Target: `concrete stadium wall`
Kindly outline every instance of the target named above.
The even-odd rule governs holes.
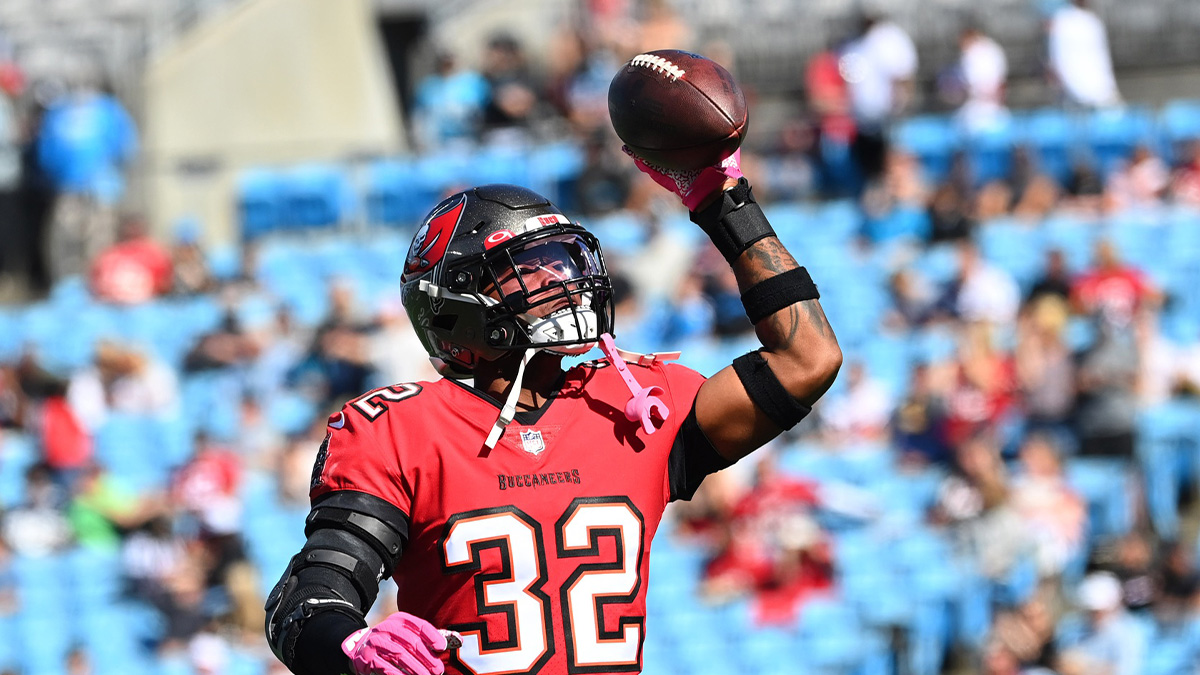
[[[370,0],[251,0],[203,25],[149,61],[145,77],[145,159],[143,173],[148,214],[161,231],[181,216],[197,216],[205,226],[205,240],[210,243],[228,242],[237,237],[233,193],[236,176],[245,167],[347,158],[354,155],[388,153],[404,150],[403,124],[380,41]]]

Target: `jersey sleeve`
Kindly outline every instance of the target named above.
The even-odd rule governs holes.
[[[399,459],[398,437],[393,431],[395,412],[370,419],[354,408],[352,402],[330,417],[325,438],[315,461],[310,489],[310,501],[332,492],[346,490],[362,492],[387,501],[407,515],[410,511],[411,493],[404,478]]]
[[[675,429],[668,460],[667,487],[669,501],[690,499],[706,476],[733,464],[719,454],[696,421],[694,404],[697,392],[707,379],[698,372],[677,364],[665,364],[663,370],[670,394],[673,415],[686,415]]]

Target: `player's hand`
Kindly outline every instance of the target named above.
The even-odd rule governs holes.
[[[637,156],[626,146],[622,146],[623,152],[631,157],[638,169],[649,176],[659,185],[679,196],[684,205],[691,211],[696,211],[709,202],[724,189],[736,183],[743,175],[740,169],[740,148],[719,164],[698,170],[682,171],[669,169],[649,163]]]
[[[435,653],[445,651],[452,641],[462,644],[451,631],[440,631],[427,621],[404,612],[396,612],[375,626],[357,631],[349,636],[342,644],[342,650],[349,658],[355,675],[442,675],[445,666]]]

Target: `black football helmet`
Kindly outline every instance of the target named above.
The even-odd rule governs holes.
[[[402,274],[402,300],[412,324],[438,371],[446,377],[471,378],[478,360],[494,360],[512,351],[538,349],[566,355],[581,354],[595,345],[602,333],[613,333],[613,304],[612,289],[597,239],[537,192],[514,185],[493,184],[473,188],[447,197],[426,216],[413,239]]]

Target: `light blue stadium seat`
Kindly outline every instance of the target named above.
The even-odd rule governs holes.
[[[227,673],[230,675],[265,675],[267,668],[267,663],[260,657],[241,648],[235,648],[230,650],[230,658]]]
[[[414,198],[414,191],[410,188],[415,172],[412,162],[406,159],[396,158],[376,161],[371,163],[366,170],[364,202],[368,221],[373,224],[388,225],[412,224],[423,215],[422,209],[433,206],[417,204]]]
[[[18,645],[15,625],[16,621],[14,616],[0,616],[0,669],[15,669],[18,664]]]
[[[0,508],[8,508],[21,504],[25,497],[25,471],[39,459],[40,451],[33,438],[24,433],[8,431],[0,442]]]
[[[1154,119],[1148,110],[1131,107],[1098,110],[1089,114],[1086,120],[1085,129],[1086,140],[1095,158],[1102,175],[1106,176],[1119,166],[1138,145],[1148,145],[1157,155],[1159,151],[1154,134]]]
[[[1177,639],[1156,639],[1151,642],[1147,649],[1145,667],[1143,671],[1143,675],[1180,675],[1195,671],[1196,662],[1195,655],[1190,646],[1185,641]]]
[[[948,173],[953,155],[959,145],[959,138],[955,124],[950,117],[938,115],[923,115],[909,118],[898,123],[893,132],[892,139],[897,146],[917,156],[929,179],[935,182],[942,180]]]
[[[1168,154],[1167,159],[1175,164],[1185,160],[1182,145],[1187,142],[1200,138],[1200,100],[1185,100],[1181,99],[1168,102],[1160,111],[1158,117],[1158,124],[1164,147]]]
[[[1168,227],[1162,223],[1161,215],[1153,212],[1144,214],[1114,214],[1104,232],[1104,236],[1113,243],[1123,260],[1143,270],[1152,272],[1161,265],[1163,253],[1163,243],[1168,237]]]
[[[823,668],[851,668],[859,662],[862,656],[860,648],[864,632],[857,613],[852,605],[832,598],[815,597],[803,602],[796,625],[799,640],[795,643],[803,648],[806,662]]]
[[[263,168],[245,170],[237,178],[236,196],[237,206],[243,239],[251,240],[280,228],[285,220],[284,183],[282,174],[275,170]]]
[[[355,198],[350,177],[344,166],[329,164],[309,164],[294,167],[285,174],[283,191],[287,226],[303,228],[310,227],[332,227],[354,216]]]
[[[1094,223],[1064,214],[1053,214],[1044,221],[1041,226],[1044,239],[1043,250],[1057,249],[1063,252],[1068,269],[1077,273],[1090,268],[1093,261],[1095,245],[1101,229]],[[1037,261],[1043,263],[1044,258]]]
[[[69,632],[62,630],[61,618],[33,618],[22,614],[17,616],[14,627],[14,634],[19,640],[18,662],[23,669],[29,671],[56,671],[61,668],[64,659],[71,646]]]
[[[779,628],[763,627],[747,632],[738,644],[739,654],[745,667],[754,673],[762,675],[777,675],[786,671],[786,666],[789,662],[794,664],[793,655],[788,647],[792,642],[793,633]],[[793,672],[800,672],[793,664]]]
[[[1068,482],[1081,494],[1088,503],[1089,531],[1092,536],[1114,536],[1127,533],[1132,526],[1133,518],[1133,508],[1127,473],[1129,467],[1124,461],[1095,458],[1076,458],[1066,461],[1065,471]]]
[[[472,159],[469,182],[473,184],[505,183],[526,186],[531,183],[531,171],[528,157],[524,148],[511,145],[494,145],[481,148]]]
[[[1006,118],[966,136],[965,143],[967,153],[976,185],[982,185],[995,180],[1006,179],[1011,169],[1013,149],[1018,139],[1018,126],[1011,118]]]
[[[1043,270],[1045,259],[1044,253],[1045,243],[1044,233],[1041,229],[1017,222],[1004,220],[997,220],[983,223],[977,233],[979,249],[985,259],[1011,274],[1023,290],[1028,290]]]
[[[0,362],[13,362],[20,356],[24,343],[21,316],[22,312],[14,309],[0,308]]]
[[[1048,175],[1052,177],[1060,184],[1065,184],[1069,177],[1077,155],[1076,149],[1080,136],[1078,120],[1074,119],[1072,115],[1056,108],[1046,108],[1018,116],[1016,120],[1017,128],[1017,141],[1029,147],[1039,168]]]
[[[1169,539],[1177,536],[1179,529],[1179,499],[1188,477],[1186,471],[1193,466],[1195,456],[1200,453],[1200,406],[1184,401],[1171,401],[1140,412],[1138,420],[1137,453],[1142,467],[1149,510],[1156,532]]]
[[[584,151],[577,142],[565,141],[538,145],[531,151],[529,160],[530,186],[568,213],[574,210],[574,192],[573,187],[585,163]]]
[[[905,206],[899,206],[881,217],[867,221],[865,228],[866,235],[873,243],[882,244],[898,240],[921,242],[925,241],[929,236],[931,225],[928,213],[924,208]]]
[[[316,414],[317,407],[314,402],[296,393],[285,392],[271,398],[267,405],[266,415],[269,422],[277,429],[286,434],[298,433],[308,428],[312,423]]]
[[[588,229],[593,232],[602,243],[603,249],[606,253],[610,251],[623,255],[633,256],[640,252],[648,240],[649,227],[638,215],[628,211],[621,210],[590,220],[587,225]]]

